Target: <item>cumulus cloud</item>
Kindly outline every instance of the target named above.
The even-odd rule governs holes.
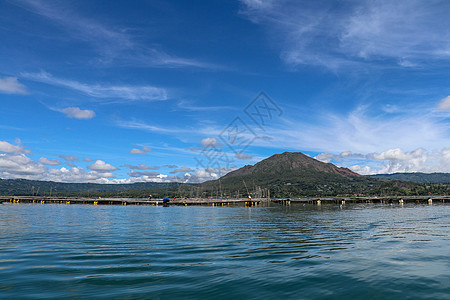
[[[51,165],[55,166],[56,165],[60,165],[61,163],[61,161],[54,159],[48,159],[44,157],[42,157],[39,159],[39,163],[43,164],[44,165]]]
[[[16,144],[18,145],[14,145],[8,142],[4,141],[0,141],[0,152],[7,153],[11,153],[18,154],[22,153],[26,154],[30,154],[32,153],[28,150],[22,147],[20,139],[16,139]]]
[[[206,148],[210,147],[211,148],[219,147],[221,146],[218,142],[216,138],[212,137],[209,137],[202,139],[201,142],[202,147]]]
[[[35,176],[40,176],[44,174],[47,170],[47,168],[41,164],[35,162],[25,155],[23,154],[0,154],[0,174],[2,178],[22,178],[31,179]]]
[[[438,110],[450,110],[450,95],[441,100],[439,104],[438,105]]]
[[[444,148],[439,151],[428,151],[422,148],[418,148],[411,151],[405,151],[400,148],[394,148],[381,152],[368,153],[364,155],[357,153],[345,152],[338,155],[334,155],[330,153],[322,153],[314,158],[320,159],[326,163],[333,159],[337,165],[347,167],[356,172],[363,175],[401,173],[422,172],[426,173],[439,172],[450,172],[450,148]]]
[[[81,110],[80,108],[76,107],[67,107],[69,108],[61,109],[60,111],[70,118],[81,119],[85,119],[85,120],[94,118],[95,116],[95,112],[91,110]]]
[[[70,169],[63,167],[59,169],[49,169],[45,177],[45,180],[60,182],[86,182],[107,183],[110,181],[106,178],[112,178],[116,177],[110,172],[99,171],[90,171],[88,172],[83,169],[79,167],[74,167]]]
[[[87,168],[96,171],[113,171],[118,170],[118,168],[113,166],[110,164],[103,162],[105,161],[100,160],[96,160],[96,162],[95,163],[88,166]]]
[[[152,152],[152,149],[150,147],[144,146],[142,149],[134,148],[130,150],[130,154],[145,154],[149,152]]]
[[[19,83],[17,78],[15,77],[6,77],[4,78],[0,78],[0,93],[15,94],[28,94],[28,92],[26,88],[23,84]]]
[[[327,153],[322,153],[314,157],[314,159],[318,160],[322,162],[328,163],[332,160],[336,158],[336,156],[330,153],[326,152]]]
[[[328,152],[322,153],[321,153],[313,158],[322,162],[328,163],[332,161],[337,161],[337,162],[341,161],[346,158],[361,158],[366,157],[363,155],[358,153],[354,153],[350,151],[343,151],[345,152],[341,152],[338,156]]]
[[[77,156],[69,155],[59,155],[59,157],[67,161],[79,161],[79,158]]]
[[[88,157],[84,157],[83,160],[85,162],[93,162],[91,161],[93,160]]]

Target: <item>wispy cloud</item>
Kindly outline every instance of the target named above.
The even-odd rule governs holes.
[[[129,36],[125,33],[120,31],[120,28],[114,30],[113,26],[106,26],[94,20],[79,15],[73,7],[68,7],[68,3],[51,3],[44,1],[18,0],[15,4],[29,11],[46,18],[55,23],[60,27],[66,30],[72,37],[95,45],[100,51],[103,56],[110,58],[117,56],[120,52],[126,49],[132,48],[134,44]]]
[[[166,89],[152,86],[120,86],[82,83],[77,81],[58,78],[46,72],[42,72],[38,73],[22,73],[21,76],[26,79],[51,85],[71,89],[91,97],[106,99],[110,98],[119,99],[123,101],[128,101],[132,100],[139,101],[148,101],[167,100],[168,98]]]
[[[131,129],[136,129],[141,130],[158,133],[165,134],[176,134],[174,135],[185,133],[192,133],[192,130],[188,129],[189,128],[164,127],[152,125],[146,123],[142,121],[137,120],[133,120],[129,121],[118,120],[116,123],[119,127]]]
[[[442,99],[438,105],[438,110],[440,110],[445,111],[450,110],[450,95],[448,96],[443,99]]]
[[[307,64],[324,66],[333,69],[360,64],[383,62],[387,59],[401,67],[412,67],[419,66],[424,60],[447,60],[450,56],[449,32],[450,20],[447,13],[450,8],[450,3],[446,1],[438,1],[426,2],[416,0],[396,2],[384,0],[380,1],[349,1],[338,4],[332,1],[258,1],[243,0],[241,13],[252,21],[265,27],[274,41],[281,45],[281,57],[289,65]]]
[[[120,64],[130,64],[139,67],[145,66],[175,68],[225,69],[224,67],[211,63],[192,58],[187,58],[169,54],[161,49],[151,48],[140,44],[124,27],[120,27],[113,23],[101,23],[97,20],[83,16],[81,13],[67,2],[50,3],[46,1],[34,0],[18,0],[15,4],[27,10],[43,17],[58,25],[58,27],[62,28],[74,39],[80,40],[94,46],[99,53],[100,57],[99,61],[103,63],[109,63],[113,61]]]
[[[28,94],[28,92],[25,86],[26,85],[21,84],[16,77],[7,77],[3,78],[0,78],[0,93],[15,94]]]
[[[275,128],[271,128],[269,134],[275,139],[269,143],[260,139],[255,141],[255,144],[268,147],[275,147],[282,145],[288,149],[298,149],[325,152],[340,152],[349,151],[360,153],[382,152],[387,149],[400,148],[410,151],[425,146],[430,150],[438,150],[450,142],[450,126],[445,122],[445,118],[433,113],[434,107],[418,107],[415,111],[409,110],[404,113],[388,114],[381,114],[373,113],[371,106],[359,106],[348,113],[342,114],[324,111],[319,111],[305,118],[291,119],[285,118],[282,125]]]
[[[178,107],[184,110],[193,111],[200,111],[198,112],[205,111],[217,111],[232,110],[236,110],[240,109],[235,107],[229,106],[203,106],[195,105],[191,102],[183,100],[177,103]]]

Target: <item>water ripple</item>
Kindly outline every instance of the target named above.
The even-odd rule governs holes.
[[[390,206],[384,205],[347,205],[343,207],[328,205],[316,206],[304,205],[258,207],[254,208],[234,207],[219,208],[203,207],[130,207],[68,205],[15,205],[3,204],[0,216],[0,298],[127,298],[131,299],[218,298],[288,298],[295,299],[326,298],[341,299],[358,298],[447,299],[450,292],[450,205],[423,206],[419,205]]]

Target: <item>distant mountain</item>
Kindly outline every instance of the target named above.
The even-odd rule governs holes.
[[[380,179],[396,180],[403,181],[407,181],[419,183],[450,183],[450,173],[423,173],[417,172],[419,173],[404,173],[384,174],[370,175],[369,177]]]
[[[253,165],[247,165],[237,170],[231,172],[220,178],[224,180],[235,177],[244,176],[250,176],[253,178],[259,178],[265,181],[275,180],[279,180],[279,176],[286,178],[294,177],[298,179],[306,179],[314,181],[323,177],[334,177],[339,180],[346,179],[353,177],[362,177],[362,176],[346,168],[341,168],[329,163],[324,163],[310,157],[300,152],[285,152],[281,154],[276,154]]]
[[[276,154],[253,165],[248,165],[227,174],[217,180],[206,182],[201,186],[209,190],[215,190],[220,189],[231,194],[238,190],[251,193],[260,188],[269,189],[273,192],[280,194],[315,194],[319,193],[332,194],[336,194],[338,190],[342,190],[351,194],[356,185],[365,183],[376,180],[360,175],[346,168],[341,168],[329,163],[324,163],[314,159],[300,152],[286,152],[281,154]]]
[[[177,187],[181,183],[157,183],[151,182],[127,184],[107,184],[85,183],[66,183],[47,181],[41,181],[21,179],[0,179],[0,195],[31,195],[47,196],[51,195],[56,196],[86,196],[109,195],[115,195],[119,196],[122,194],[129,196],[134,194],[148,197],[148,193],[143,191],[148,191],[158,189],[165,189]]]

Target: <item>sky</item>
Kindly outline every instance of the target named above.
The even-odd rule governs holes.
[[[450,1],[272,1],[268,0],[214,1],[76,1],[2,0],[0,7],[0,179],[19,178],[68,182],[128,183],[139,182],[199,182],[217,178],[234,169],[257,162],[274,154],[289,151],[302,152],[324,162],[330,162],[362,174],[406,172],[450,172],[450,32]]]

